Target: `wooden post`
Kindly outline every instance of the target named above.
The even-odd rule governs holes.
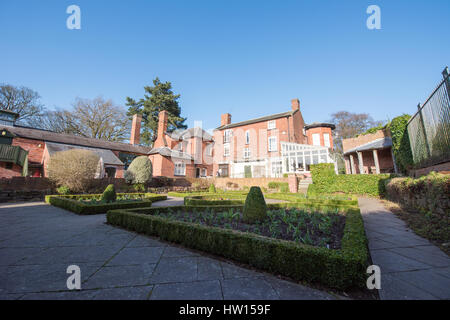
[[[376,174],[380,174],[380,169],[378,156],[376,148],[375,150],[374,148],[373,153],[374,161],[376,170]]]
[[[365,174],[364,169],[363,163],[363,159],[362,152],[357,152],[358,157],[359,167],[360,174]]]

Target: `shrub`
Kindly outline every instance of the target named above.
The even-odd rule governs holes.
[[[134,183],[133,188],[136,192],[145,192],[146,190],[145,185],[141,183],[137,183],[139,184],[135,184]]]
[[[308,196],[326,193],[324,194],[342,193],[375,196],[380,196],[385,194],[385,181],[389,179],[390,175],[386,174],[372,175],[363,174],[355,175],[336,175],[335,173],[333,164],[317,164],[315,165],[311,165],[311,171],[313,183],[308,187]]]
[[[276,189],[281,192],[289,192],[289,184],[286,182],[280,182],[272,181],[268,183],[269,190],[270,189]],[[264,192],[266,192],[265,190]]]
[[[285,183],[281,185],[279,191],[280,189],[280,192],[284,193],[288,193],[290,191],[288,183]]]
[[[216,193],[216,189],[214,184],[211,184],[209,188],[209,192],[212,193]]]
[[[48,175],[50,180],[54,182],[58,186],[65,186],[73,192],[83,192],[89,189],[99,169],[99,161],[100,159],[98,155],[91,151],[82,149],[74,149],[70,150],[58,152],[51,156],[48,167]]]
[[[409,136],[407,130],[407,124],[411,116],[406,114],[395,118],[386,126],[390,132],[392,139],[392,148],[398,169],[402,172],[405,173],[407,169],[413,165],[413,158],[410,143]]]
[[[251,187],[244,204],[243,217],[246,222],[252,223],[265,220],[267,217],[267,206],[262,192],[259,187],[255,186]]]
[[[58,194],[65,195],[70,194],[70,189],[66,186],[60,186],[62,187],[58,187],[56,190]]]
[[[109,184],[111,185],[108,185],[104,192],[103,192],[101,200],[106,202],[109,203],[116,201],[117,197],[115,189],[115,187],[113,184]]]
[[[152,175],[152,164],[150,160],[149,160],[147,156],[139,156],[134,159],[124,174],[124,177],[128,183],[135,184],[145,184],[151,179]]]

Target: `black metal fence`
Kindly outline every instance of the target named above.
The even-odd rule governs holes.
[[[414,166],[419,168],[433,165],[448,161],[450,161],[450,77],[448,67],[443,72],[444,78],[423,105],[418,105],[418,111],[409,121],[407,126],[413,158]]]

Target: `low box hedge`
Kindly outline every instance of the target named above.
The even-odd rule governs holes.
[[[332,288],[343,289],[351,287],[365,287],[366,271],[368,263],[368,254],[367,243],[361,215],[359,209],[347,209],[346,214],[346,222],[340,250],[333,250],[321,247],[315,247],[284,240],[274,239],[250,233],[246,233],[234,230],[203,226],[203,225],[173,220],[157,216],[152,214],[162,210],[200,210],[200,207],[192,207],[181,206],[175,207],[107,211],[107,222],[112,225],[119,226],[132,231],[152,236],[157,236],[164,240],[181,244],[187,247],[211,253],[240,262],[248,264],[259,269],[283,275],[293,279],[322,284]],[[214,207],[206,206],[211,210],[227,210],[234,206],[220,206]]]
[[[101,203],[91,204],[85,203],[77,200],[77,196],[63,196],[51,195],[45,197],[45,202],[51,205],[82,215],[90,215],[106,213],[108,210],[121,209],[127,209],[147,207],[151,207],[152,203],[156,201],[166,200],[167,196],[156,195],[152,194],[145,194],[146,196],[142,201],[129,202]],[[83,197],[78,197],[78,199],[82,198],[85,199],[84,194]],[[91,199],[96,199],[95,197],[91,197]]]

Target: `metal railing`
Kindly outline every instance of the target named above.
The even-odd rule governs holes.
[[[450,75],[447,67],[443,72],[444,79],[440,83],[425,102],[421,105],[419,104],[417,113],[408,121],[407,128],[413,157],[414,167],[419,168],[433,165],[447,161],[450,161]]]

